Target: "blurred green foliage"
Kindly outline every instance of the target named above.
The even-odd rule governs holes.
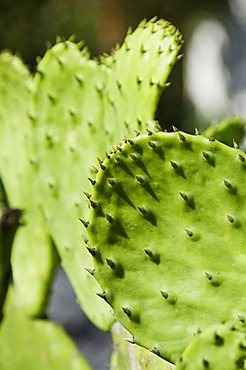
[[[7,49],[19,53],[29,67],[34,71],[36,56],[43,55],[48,41],[53,44],[58,35],[65,39],[74,34],[77,41],[84,40],[93,55],[110,51],[117,42],[121,42],[129,26],[135,27],[144,18],[150,19],[155,16],[169,20],[184,33],[185,40],[188,40],[194,24],[203,14],[211,14],[222,19],[229,13],[228,2],[224,0],[182,0],[143,0],[139,1],[131,0],[0,0],[0,50]],[[179,63],[171,77],[174,86],[163,97],[156,117],[168,128],[174,123],[181,128],[184,114],[183,109],[182,74],[182,63]],[[174,105],[181,108],[173,109]]]

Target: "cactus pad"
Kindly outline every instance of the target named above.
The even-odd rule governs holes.
[[[46,368],[54,370],[91,370],[91,368],[85,359],[81,355],[73,342],[59,326],[46,320],[34,320],[28,319],[21,314],[11,314],[6,317],[1,326],[0,331],[0,369],[9,370],[42,370]]]
[[[203,333],[196,336],[183,354],[181,359],[175,370],[204,370],[208,369],[215,370],[242,370],[246,368],[246,335],[245,331],[241,330],[230,324],[220,324],[209,328]]]
[[[59,43],[48,51],[38,65],[34,83],[32,114],[34,136],[33,155],[35,159],[36,177],[39,178],[42,209],[50,232],[59,252],[63,266],[73,286],[80,304],[87,315],[95,324],[104,329],[108,329],[112,322],[112,316],[107,307],[95,294],[99,288],[92,276],[81,266],[92,268],[91,256],[85,249],[81,254],[81,232],[79,220],[87,217],[87,200],[81,198],[81,189],[89,199],[90,184],[87,177],[93,182],[95,168],[91,168],[97,156],[102,156],[106,150],[123,138],[130,128],[127,123],[128,119],[133,121],[131,129],[145,130],[145,125],[139,121],[143,119],[153,120],[160,93],[164,88],[165,82],[176,59],[182,43],[181,35],[169,23],[162,21],[156,22],[152,21],[143,25],[130,35],[120,49],[115,52],[112,63],[90,60],[87,50],[69,41]],[[126,65],[130,68],[129,73],[125,73]],[[132,48],[128,50],[128,40]]]
[[[134,343],[130,334],[117,322],[113,326],[111,330],[113,340],[114,344],[113,350],[111,358],[111,363],[110,370],[173,370],[174,366],[142,347]]]
[[[141,135],[132,140],[127,140],[121,145],[112,150],[103,163],[94,183],[91,199],[93,206],[86,224],[89,238],[88,249],[94,258],[95,266],[94,276],[99,282],[103,291],[99,294],[113,307],[116,318],[131,332],[136,342],[172,362],[176,361],[189,343],[194,333],[215,323],[246,315],[245,295],[246,283],[245,266],[246,214],[245,210],[246,188],[246,155],[238,149],[228,147],[216,141],[179,132],[169,133],[160,133]]]
[[[208,127],[203,133],[204,136],[208,137],[212,137],[230,146],[233,146],[234,142],[238,144],[238,145],[241,144],[245,135],[245,121],[243,118],[234,116],[236,117],[230,117]]]
[[[15,284],[16,299],[20,307],[24,308],[29,315],[34,316],[43,315],[47,302],[50,285],[56,265],[56,255],[46,231],[43,219],[37,201],[37,188],[35,189],[35,178],[32,169],[32,162],[28,155],[28,149],[31,132],[31,128],[28,113],[32,84],[32,78],[30,73],[19,58],[6,52],[0,55],[0,132],[0,173],[8,198],[11,207],[20,209],[24,211],[23,218],[24,225],[17,231],[13,246],[11,262]]]

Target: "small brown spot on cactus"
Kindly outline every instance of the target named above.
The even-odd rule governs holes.
[[[89,221],[87,221],[81,218],[79,218],[80,222],[82,223],[85,228],[87,228],[89,225]]]
[[[97,174],[99,172],[97,168],[93,165],[92,165],[90,170],[91,170],[92,173]]]
[[[148,145],[153,149],[157,148],[156,147],[156,144],[152,141],[148,141]]]
[[[231,215],[227,214],[226,216],[228,221],[231,223],[234,223],[234,219]]]
[[[145,176],[140,175],[136,175],[135,177],[138,183],[139,181],[140,184],[144,184],[146,181],[144,177]]]
[[[89,239],[84,235],[81,235],[83,240],[85,244],[88,244],[89,243]]]
[[[132,314],[131,310],[127,307],[126,306],[122,306],[122,309],[125,314],[130,318],[131,318]]]
[[[149,247],[145,248],[144,247],[144,251],[146,255],[147,255],[150,260],[157,264],[161,263],[160,262],[160,257],[159,253],[153,253],[152,249]]]
[[[224,338],[220,336],[216,331],[214,334],[214,344],[218,346],[222,346],[224,343]]]
[[[113,223],[114,219],[110,214],[106,213],[105,216],[106,220],[110,223]]]
[[[145,44],[141,44],[141,53],[145,54],[148,50],[144,45]]]
[[[96,209],[98,207],[98,203],[90,199],[90,206],[94,209]]]
[[[116,83],[119,90],[121,90],[122,86],[121,82],[118,80],[116,80]]]
[[[204,358],[202,361],[204,368],[207,368],[205,369],[209,368],[209,361],[208,360]]]
[[[182,142],[186,141],[186,139],[184,135],[179,132],[178,131],[179,138]]]
[[[95,270],[96,269],[86,268],[84,269],[92,276],[94,276]]]
[[[138,155],[133,153],[134,154],[130,154],[130,157],[133,159],[131,160],[137,161],[135,160],[139,159]]]
[[[208,163],[212,166],[215,167],[215,158],[213,154],[214,153],[212,153],[208,151],[203,150],[202,153],[202,154],[204,158],[207,162]]]
[[[97,255],[97,249],[94,247],[90,247],[88,246],[86,247],[89,253],[94,257]]]
[[[137,208],[142,215],[145,215],[147,212],[144,206],[141,206],[137,207]]]
[[[189,199],[187,193],[183,192],[179,192],[180,195],[182,199],[186,202],[188,202]]]
[[[137,82],[137,84],[141,84],[142,82],[142,77],[141,79],[138,75],[136,78]]]
[[[96,180],[94,180],[88,177],[88,179],[93,186],[96,184]]]
[[[210,282],[212,279],[212,274],[208,272],[205,272],[206,279],[207,278]]]
[[[225,186],[227,189],[231,189],[232,187],[232,185],[230,181],[226,179],[224,179],[223,182]]]
[[[49,100],[53,103],[55,103],[57,99],[57,97],[55,93],[49,93],[48,96]]]
[[[83,86],[84,79],[82,75],[78,73],[75,75],[76,82],[77,81],[79,83],[80,87]]]
[[[91,198],[91,194],[87,193],[89,192],[83,191],[83,194],[87,197],[85,198],[90,199]]]
[[[115,269],[116,267],[116,265],[114,261],[110,258],[106,258],[106,262],[110,268]]]
[[[237,156],[238,160],[239,160],[244,163],[245,161],[245,157],[243,155],[239,154]]]
[[[243,323],[245,322],[245,317],[239,314],[238,313],[237,317],[240,322]]]
[[[98,157],[97,158],[98,162],[101,169],[104,170],[105,170],[106,166],[104,165],[102,160]]]
[[[97,293],[98,296],[108,303],[108,301],[106,291],[101,292],[103,293]]]
[[[176,170],[180,168],[180,167],[176,161],[171,160],[170,163],[171,167]]]
[[[176,303],[177,299],[176,295],[172,293],[168,292],[164,290],[160,290],[160,292],[162,296],[169,304],[174,305]]]
[[[193,235],[193,233],[190,229],[186,228],[185,229],[186,235],[191,238]]]

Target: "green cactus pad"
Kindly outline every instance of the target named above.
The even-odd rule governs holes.
[[[50,233],[57,247],[61,259],[61,263],[68,276],[77,296],[78,302],[83,308],[88,317],[99,327],[106,330],[110,327],[113,320],[111,312],[95,295],[98,288],[91,276],[83,267],[92,265],[91,259],[87,252],[81,253],[81,231],[79,219],[81,215],[82,201],[82,189],[89,188],[88,176],[92,176],[90,172],[90,165],[98,150],[103,151],[104,141],[99,138],[104,135],[104,129],[97,130],[95,123],[102,115],[102,98],[96,88],[98,84],[102,84],[107,72],[104,66],[98,67],[96,62],[89,60],[85,51],[81,51],[76,44],[67,41],[58,44],[48,51],[39,64],[35,78],[35,85],[33,101],[33,128],[34,132],[33,155],[35,159],[34,170],[39,181],[40,194],[42,194],[41,202],[45,219]],[[82,185],[86,182],[86,186]]]
[[[234,325],[228,324],[222,324],[218,325],[215,325],[206,330],[204,333],[196,335],[183,354],[181,359],[175,370],[204,370],[208,369],[215,370],[242,370],[246,368],[246,335],[245,331],[238,330]]]
[[[111,363],[110,370],[170,370],[174,369],[174,366],[144,348],[137,345],[132,341],[131,335],[118,323],[117,323],[112,327],[111,331],[114,344],[113,352],[111,358]]]
[[[204,136],[208,137],[212,137],[230,146],[234,146],[234,143],[239,144],[237,145],[241,144],[245,135],[245,121],[243,118],[234,116],[236,117],[230,117],[223,120],[208,127],[203,133]]]
[[[146,129],[153,129],[158,124],[153,121],[158,103],[163,90],[168,86],[167,80],[172,69],[179,56],[178,55],[183,42],[182,36],[178,30],[168,22],[161,19],[156,22],[155,18],[147,22],[143,21],[133,33],[129,31],[122,46],[116,50],[111,58],[113,62],[104,95],[105,117],[105,121],[109,124],[108,131],[112,136],[111,145],[115,145],[117,141],[122,139],[124,135],[128,136],[132,136],[134,129],[140,132],[145,132]],[[115,135],[115,129],[113,125],[117,126],[117,135]]]
[[[31,320],[20,314],[13,314],[6,317],[3,322],[0,329],[0,370],[41,370],[45,369],[60,370],[91,370],[91,368],[85,359],[81,355],[73,342],[59,326],[46,320]]]
[[[30,73],[19,58],[6,52],[0,55],[0,132],[0,173],[8,198],[11,207],[18,208],[24,211],[23,218],[24,225],[17,232],[12,251],[12,267],[15,286],[16,298],[20,307],[24,308],[31,316],[43,315],[47,302],[49,290],[57,260],[51,243],[47,235],[43,219],[37,203],[37,191],[34,186],[35,180],[30,159],[28,155],[28,148],[30,136],[30,125],[28,114],[32,84],[32,79]]]
[[[246,195],[246,155],[238,149],[228,147],[216,141],[212,141],[201,136],[192,136],[181,132],[167,133],[160,133],[141,135],[132,140],[127,140],[112,151],[102,164],[104,169],[100,170],[94,183],[91,200],[95,206],[91,209],[87,226],[89,240],[88,248],[94,258],[95,268],[94,275],[102,287],[101,296],[113,307],[117,320],[131,332],[136,342],[171,362],[176,361],[197,331],[222,320],[227,320],[246,314],[245,295],[246,284],[245,265],[246,215],[244,203]]]
[[[71,42],[67,41],[56,45],[48,51],[37,67],[35,82],[32,111],[34,135],[33,157],[36,161],[36,173],[41,185],[40,190],[42,206],[47,225],[61,257],[62,264],[75,290],[79,303],[90,319],[100,328],[108,330],[113,320],[107,306],[94,294],[100,289],[90,274],[84,270],[83,266],[91,272],[92,264],[91,257],[86,249],[81,253],[81,231],[79,218],[84,219],[88,214],[87,206],[90,196],[88,192],[90,185],[88,178],[93,182],[94,172],[98,170],[92,167],[95,157],[104,155],[105,151],[120,140],[128,132],[127,119],[134,118],[135,124],[132,128],[139,128],[137,121],[140,110],[139,101],[144,101],[143,108],[144,118],[153,119],[158,99],[181,45],[181,35],[165,22],[150,22],[136,30],[131,36],[132,44],[131,53],[125,50],[125,44],[113,55],[116,61],[110,69],[105,63],[90,60],[86,50]],[[142,73],[146,69],[142,86],[138,87],[137,81],[138,71]],[[128,75],[122,67],[126,62],[135,68]],[[139,51],[138,42],[144,43],[148,49],[144,55]],[[117,85],[117,95],[111,96],[108,91],[114,93]],[[88,199],[80,197],[82,189]],[[157,79],[161,86],[155,86]],[[144,102],[148,97],[149,103]]]

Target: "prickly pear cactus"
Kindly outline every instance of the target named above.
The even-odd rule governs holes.
[[[111,363],[110,370],[173,370],[174,366],[144,348],[139,346],[134,343],[130,334],[117,322],[113,326],[111,330],[114,345],[112,354],[111,359]]]
[[[96,156],[100,156],[114,143],[118,142],[129,129],[143,130],[146,126],[140,122],[144,118],[153,119],[160,92],[164,89],[166,79],[176,58],[182,42],[180,34],[170,25],[163,21],[156,22],[152,21],[141,25],[114,54],[111,61],[103,59],[99,62],[90,60],[87,50],[69,41],[59,43],[48,51],[37,67],[32,108],[32,127],[34,131],[34,143],[33,147],[34,169],[39,179],[42,206],[47,225],[61,257],[62,264],[74,288],[81,306],[91,320],[101,328],[108,329],[112,323],[112,315],[95,294],[99,288],[89,273],[83,269],[82,264],[91,271],[92,266],[91,257],[86,250],[81,254],[80,224],[79,219],[87,216],[87,201],[93,206],[89,199],[88,191],[90,187],[87,176],[93,184],[96,169],[91,167]],[[88,200],[81,199],[81,189],[83,189]],[[133,120],[132,127],[128,127],[127,118]],[[125,72],[129,66],[129,72]]]
[[[242,370],[246,368],[246,334],[245,330],[240,330],[231,324],[221,324],[212,326],[203,333],[196,336],[183,354],[181,359],[175,370],[204,370],[208,369],[217,370]]]
[[[54,370],[92,370],[88,363],[81,355],[73,342],[59,326],[46,320],[36,319],[29,319],[20,311],[16,312],[8,308],[8,313],[2,323],[0,330],[0,369],[9,370],[42,370],[46,368]]]
[[[201,136],[192,136],[181,132],[167,133],[160,133],[141,135],[132,140],[127,140],[121,145],[112,150],[104,161],[92,187],[91,208],[87,225],[89,243],[87,247],[94,259],[95,269],[93,273],[102,288],[101,297],[113,307],[117,320],[131,332],[136,343],[141,345],[171,362],[175,363],[196,332],[222,320],[228,320],[246,315],[245,292],[246,286],[245,263],[246,214],[245,210],[246,188],[246,155],[238,149],[230,148],[219,142],[207,139]]]
[[[234,116],[236,117],[230,117],[223,120],[208,127],[203,133],[204,136],[208,137],[212,137],[230,146],[234,146],[234,143],[239,144],[237,145],[241,144],[245,135],[245,121],[243,118]]]
[[[133,33],[129,31],[122,46],[115,51],[112,57],[112,64],[110,74],[105,88],[104,98],[105,116],[104,121],[108,126],[108,132],[111,136],[110,145],[114,145],[125,136],[133,135],[134,129],[140,132],[145,132],[146,128],[151,129],[159,125],[153,120],[160,96],[163,91],[169,84],[167,80],[175,62],[182,56],[178,54],[183,43],[182,36],[178,30],[170,23],[161,19],[157,21],[155,18],[148,22],[143,21]],[[116,134],[115,126],[117,130]]]
[[[49,290],[57,260],[56,255],[46,231],[37,200],[37,191],[34,187],[34,180],[31,163],[33,159],[28,156],[28,148],[30,136],[30,125],[28,115],[28,108],[32,84],[31,75],[20,59],[6,52],[0,55],[0,168],[1,176],[11,207],[23,210],[23,225],[18,231],[15,238],[12,253],[13,278],[15,282],[16,302],[32,316],[42,315],[46,306]]]

